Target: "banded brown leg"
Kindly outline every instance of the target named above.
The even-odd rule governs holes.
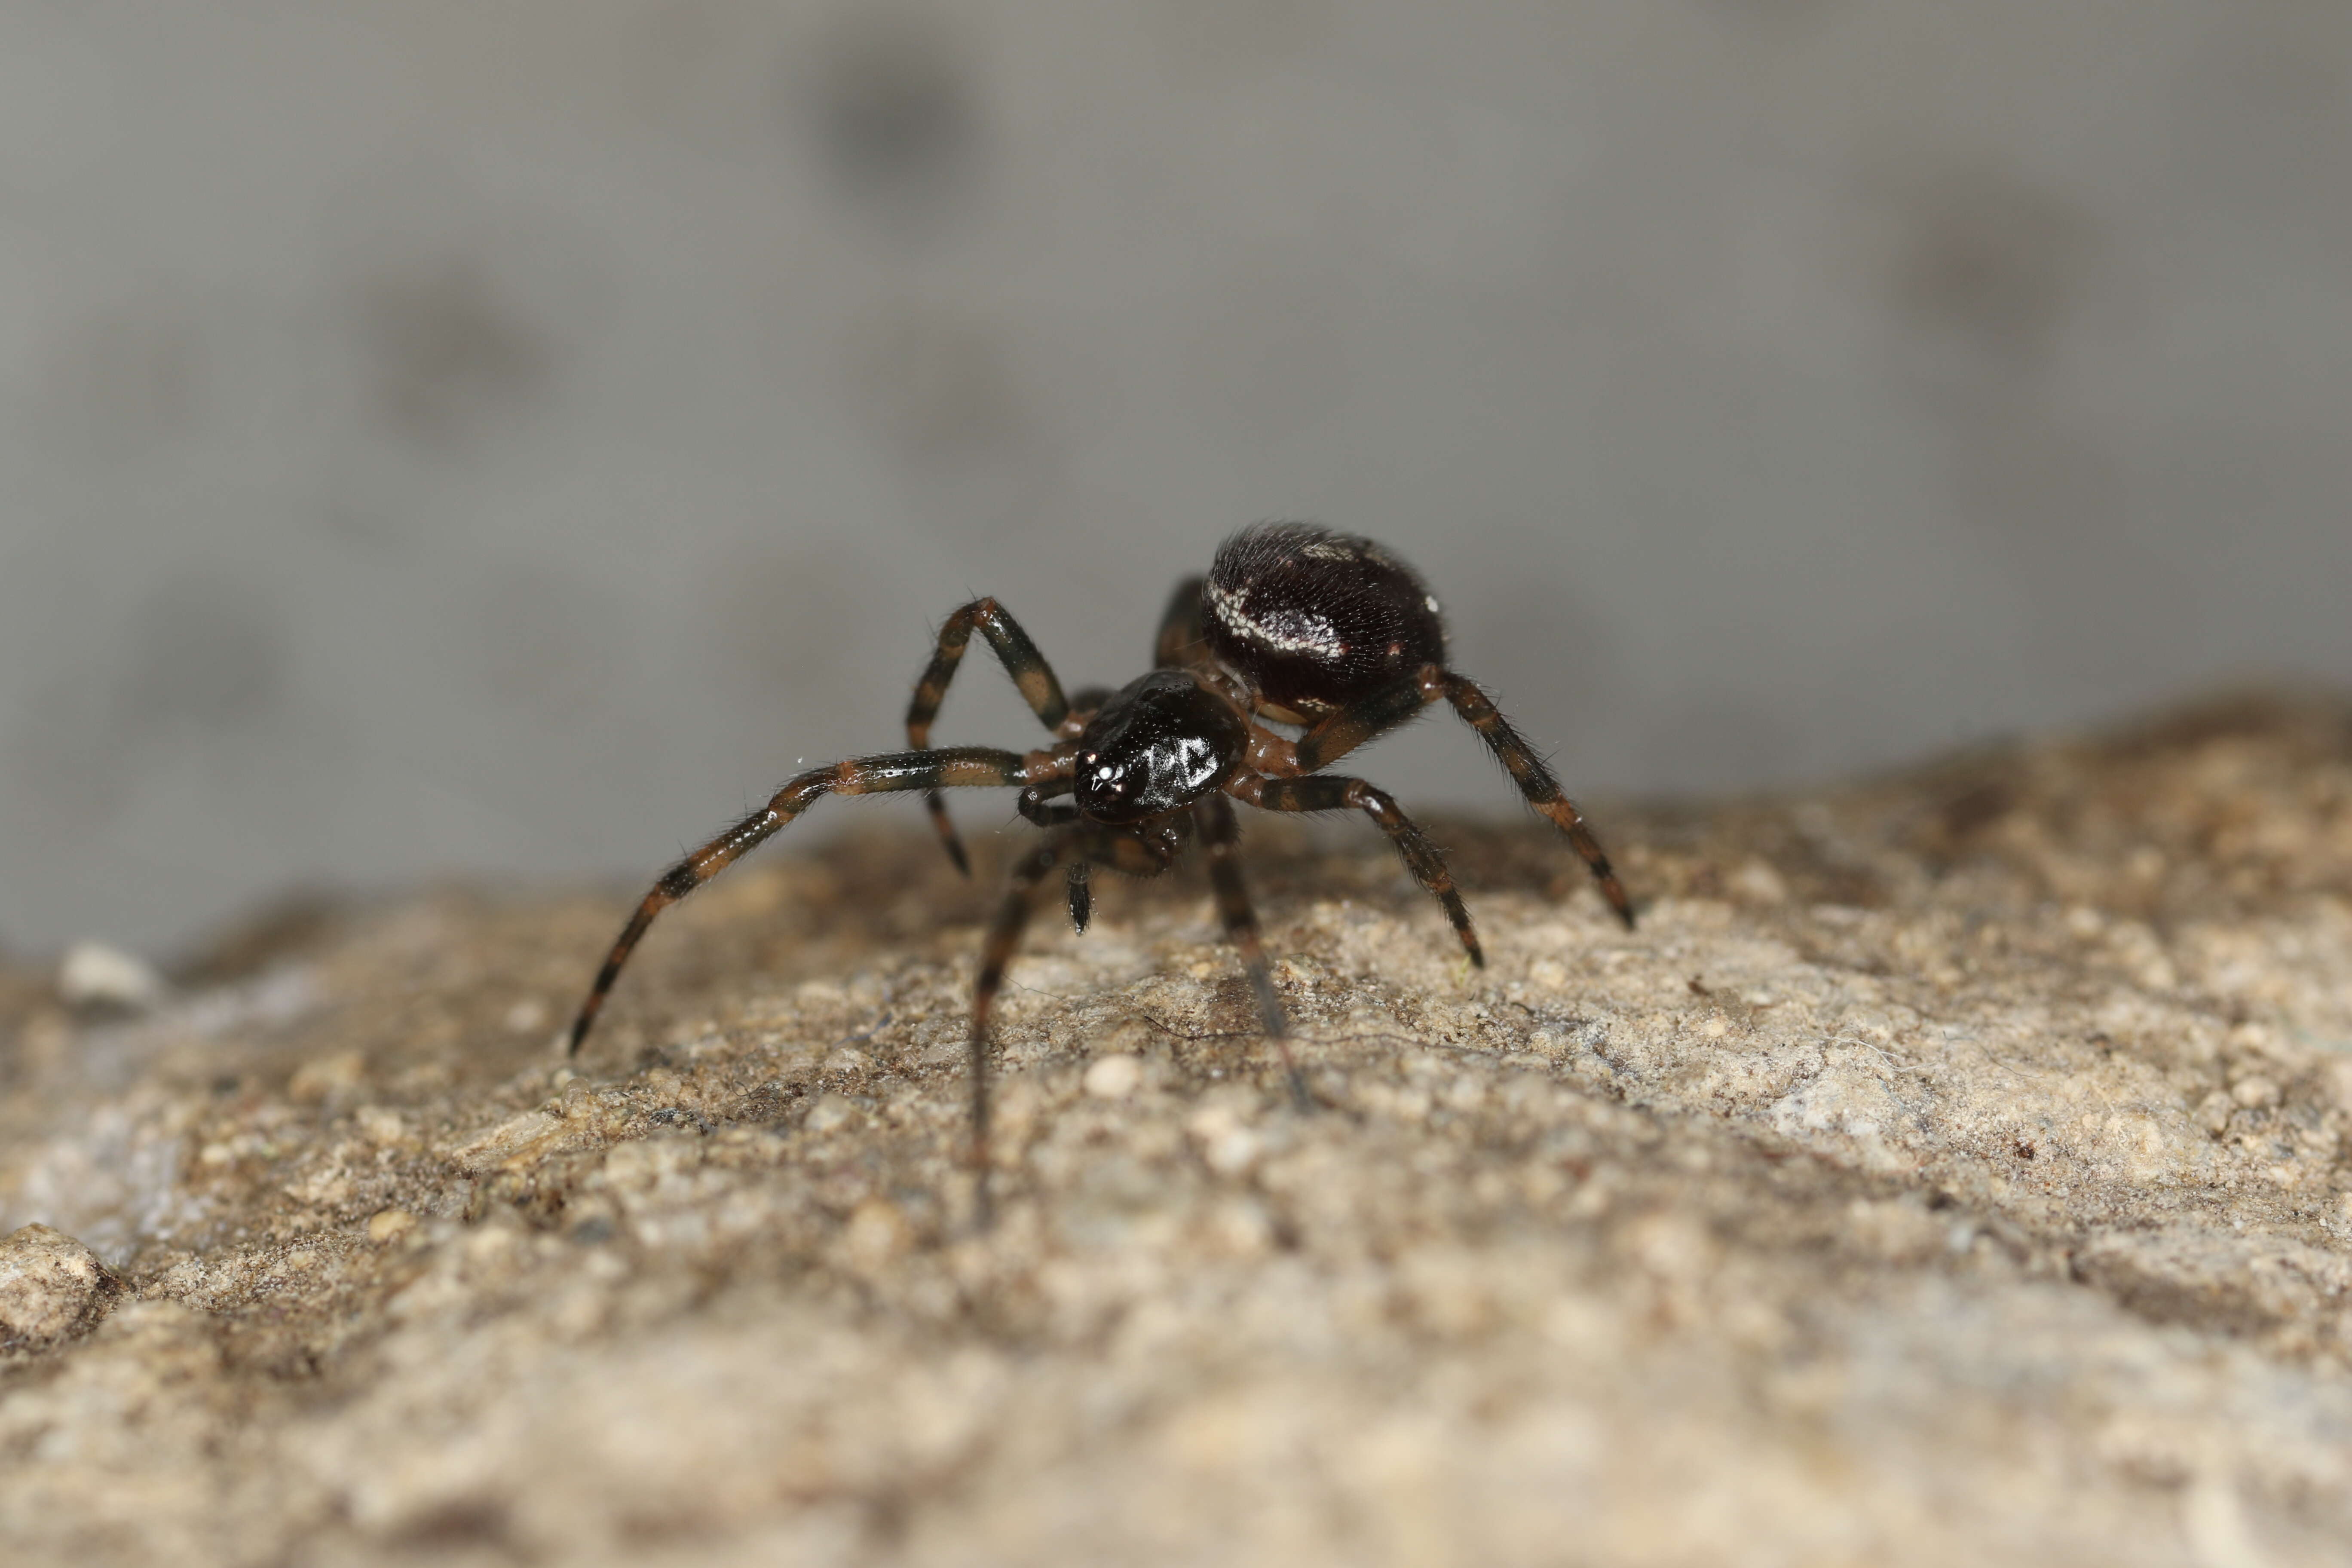
[[[1239,861],[1239,826],[1230,804],[1223,795],[1210,795],[1194,805],[1193,813],[1208,858],[1208,868],[1219,912],[1229,940],[1238,951],[1257,1003],[1264,1032],[1277,1044],[1295,1101],[1301,1110],[1310,1110],[1314,1102],[1288,1044],[1288,1021],[1274,983],[1255,913],[1244,884]]]
[[[1381,826],[1418,882],[1442,903],[1472,963],[1483,967],[1486,960],[1470,918],[1441,854],[1387,794],[1361,779],[1333,774],[1278,779],[1247,776],[1227,785],[1228,792],[1245,803],[1271,811],[1309,813],[1342,809],[1362,810]]]
[[[1479,687],[1465,677],[1432,666],[1313,724],[1295,743],[1296,764],[1301,773],[1311,773],[1411,717],[1423,707],[1442,699],[1449,701],[1486,743],[1532,806],[1558,827],[1587,863],[1610,906],[1629,930],[1635,924],[1629,898],[1578,807],[1564,793],[1536,751],[1517,732]]]
[[[810,770],[788,781],[764,807],[738,822],[667,869],[646,894],[612,947],[575,1020],[567,1049],[575,1057],[622,968],[655,918],[793,820],[822,795],[1034,784],[1051,775],[1060,763],[1051,752],[1020,753],[989,748],[961,747],[872,755]]]
[[[1443,678],[1444,696],[1484,741],[1510,774],[1531,806],[1560,830],[1586,863],[1611,908],[1628,931],[1635,927],[1635,918],[1629,897],[1578,807],[1564,793],[1539,756],[1514,729],[1478,686],[1466,678],[1447,672]]]
[[[1059,734],[1072,711],[1054,671],[1017,621],[992,597],[982,597],[956,609],[940,626],[934,656],[917,684],[906,717],[908,743],[919,750],[929,746],[931,725],[975,627],[982,633],[1028,705],[1045,726]],[[960,871],[970,875],[969,861],[939,790],[927,792],[926,805],[946,851]]]

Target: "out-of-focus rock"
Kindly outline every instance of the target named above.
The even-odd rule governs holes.
[[[147,1010],[162,1001],[168,989],[161,976],[142,959],[106,943],[86,941],[72,944],[58,965],[57,986],[59,999],[70,1006],[88,1009],[109,1008],[131,1012]]]
[[[100,1312],[111,1280],[95,1254],[74,1238],[42,1224],[28,1224],[0,1238],[0,1348],[47,1348],[87,1328]]]

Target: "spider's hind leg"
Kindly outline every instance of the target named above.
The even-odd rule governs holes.
[[[1443,693],[1435,680],[1418,674],[1376,690],[1311,725],[1295,744],[1298,772],[1312,773],[1370,741],[1406,722]]]
[[[1203,596],[1206,578],[1196,576],[1181,580],[1163,613],[1155,642],[1155,668],[1182,668],[1193,662],[1203,641]]]
[[[1574,802],[1566,795],[1538,753],[1517,732],[1484,691],[1467,678],[1448,672],[1443,676],[1443,693],[1501,762],[1531,806],[1558,827],[1585,861],[1608,904],[1627,930],[1634,929],[1635,918],[1629,898],[1605,854]]]
[[[1319,720],[1294,742],[1297,771],[1311,774],[1375,737],[1412,719],[1424,707],[1441,700],[1450,702],[1501,763],[1531,806],[1561,831],[1589,867],[1612,909],[1629,930],[1635,924],[1630,900],[1580,810],[1564,793],[1538,754],[1505,719],[1486,694],[1470,679],[1433,664]]]

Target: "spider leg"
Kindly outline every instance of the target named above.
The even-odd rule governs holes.
[[[1202,603],[1205,578],[1195,576],[1181,580],[1164,611],[1155,643],[1155,668],[1181,668],[1191,664],[1203,638]]]
[[[1017,808],[1023,816],[1039,826],[1049,827],[1062,826],[1079,820],[1081,814],[1075,804],[1060,801],[1060,797],[1073,793],[1074,782],[1067,778],[1055,778],[1024,789],[1017,799]]]
[[[1055,868],[1069,861],[1103,863],[1134,875],[1151,876],[1166,868],[1182,845],[1181,834],[1165,829],[1125,830],[1075,824],[1056,829],[1014,864],[1004,899],[984,941],[975,984],[970,1037],[971,1116],[978,1224],[984,1228],[991,1223],[990,1094],[989,1018],[1006,970],[1031,916],[1037,890]]]
[[[764,807],[735,824],[667,869],[646,894],[612,947],[571,1029],[568,1052],[575,1057],[622,968],[654,919],[753,847],[792,822],[821,795],[1033,784],[1050,776],[1062,762],[1050,751],[1020,753],[978,746],[868,755],[806,771],[785,783]]]
[[[1053,798],[1069,793],[1072,786],[1069,780],[1058,780],[1024,789],[1017,801],[1021,815],[1037,826],[1050,828],[1068,826],[1081,820],[1082,814],[1075,805]],[[1087,861],[1082,858],[1072,860],[1066,868],[1067,907],[1073,931],[1082,934],[1090,923],[1091,900]]]
[[[1534,808],[1559,829],[1588,865],[1611,907],[1629,930],[1635,924],[1630,900],[1577,805],[1567,796],[1538,754],[1503,717],[1489,698],[1472,680],[1433,665],[1314,723],[1293,745],[1297,771],[1310,774],[1441,699],[1448,701],[1484,740]]]
[[[1347,808],[1362,810],[1384,830],[1415,879],[1442,903],[1472,963],[1483,967],[1485,959],[1471,920],[1440,852],[1386,793],[1360,779],[1333,775],[1275,779],[1245,774],[1226,784],[1228,793],[1248,804],[1271,811],[1308,813]]]
[[[1313,1101],[1289,1047],[1287,1017],[1274,983],[1239,864],[1239,826],[1231,806],[1223,795],[1210,795],[1192,807],[1201,839],[1207,852],[1209,874],[1226,935],[1239,952],[1258,1005],[1263,1030],[1280,1051],[1294,1099],[1301,1110],[1311,1109]]]
[[[1443,694],[1442,685],[1429,678],[1430,670],[1390,685],[1312,724],[1295,742],[1297,771],[1315,773],[1348,752],[1411,719]]]
[[[1531,806],[1561,831],[1589,867],[1609,905],[1628,931],[1634,928],[1635,918],[1628,895],[1576,805],[1564,794],[1538,754],[1520,737],[1481,689],[1468,679],[1450,672],[1424,671],[1424,679],[1436,674],[1444,695],[1480,736],[1508,772]]]
[[[1052,668],[1017,622],[991,596],[964,605],[950,615],[939,630],[936,652],[917,685],[905,717],[909,746],[928,749],[931,725],[975,626],[981,630],[1028,705],[1046,727],[1061,735],[1072,711]],[[970,875],[969,862],[940,792],[934,789],[927,793],[926,805],[947,854],[961,872]]]

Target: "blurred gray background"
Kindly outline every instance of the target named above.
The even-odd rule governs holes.
[[[1377,536],[1420,562],[1448,605],[1462,667],[1489,682],[1584,795],[1765,786],[1905,759],[1990,733],[2097,720],[2217,682],[2273,674],[2352,680],[2352,10],[2335,0],[1085,0],[759,4],[744,0],[8,0],[0,5],[0,943],[37,952],[89,934],[162,951],[289,886],[397,887],[449,872],[639,880],[806,759],[888,747],[937,618],[973,592],[1003,595],[1072,683],[1139,674],[1165,590],[1244,521],[1309,516]],[[1511,804],[1502,780],[1459,726],[1429,722],[1364,759],[1409,802]],[[942,740],[1029,739],[1034,727],[993,667],[975,664],[950,699]],[[1009,798],[965,802],[968,831],[1010,821]]]

